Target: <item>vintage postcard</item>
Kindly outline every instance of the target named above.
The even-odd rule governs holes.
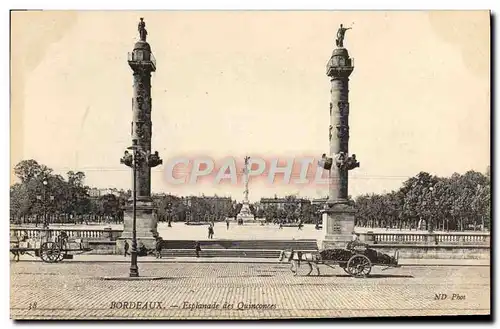
[[[17,320],[50,319],[232,319],[351,318],[462,315],[490,315],[491,158],[490,153],[490,11],[11,11],[10,316]]]

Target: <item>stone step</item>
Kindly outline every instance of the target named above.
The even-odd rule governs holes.
[[[200,240],[199,242],[202,249],[237,249],[260,250],[281,250],[285,249],[304,250],[318,250],[317,241],[312,239],[310,240]],[[163,249],[193,249],[197,241],[191,240],[165,240],[163,243]]]
[[[202,249],[200,253],[200,257],[229,257],[252,258],[275,258],[277,259],[280,255],[280,250],[246,249]],[[195,249],[165,249],[161,251],[162,257],[196,257]],[[310,252],[314,250],[302,250],[305,252]]]

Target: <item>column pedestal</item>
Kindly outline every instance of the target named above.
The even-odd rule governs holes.
[[[138,198],[136,202],[136,233],[137,245],[138,251],[142,243],[148,249],[155,249],[156,239],[159,235],[157,229],[157,219],[154,212],[155,208],[151,198]],[[116,244],[116,251],[119,255],[124,253],[124,243],[126,239],[129,244],[129,253],[132,247],[133,215],[132,203],[130,199],[124,214],[124,227],[123,232]]]
[[[345,202],[338,202],[330,203],[332,202],[326,204],[322,212],[323,224],[323,240],[318,241],[321,249],[345,248],[347,243],[352,240],[352,233],[354,230],[354,219],[356,211],[353,206]]]
[[[255,220],[254,215],[253,215],[249,206],[249,204],[244,202],[241,209],[236,218],[238,223],[240,220],[243,224],[244,223],[247,221],[253,221]]]

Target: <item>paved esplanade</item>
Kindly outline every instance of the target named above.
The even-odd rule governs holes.
[[[103,281],[102,276],[118,276],[128,272],[128,263],[87,263],[45,264],[38,262],[11,263],[11,317],[15,319],[38,318],[42,319],[55,318],[93,319],[128,318],[178,319],[183,318],[229,318],[238,319],[253,318],[329,317],[478,314],[490,314],[489,291],[489,267],[406,267],[385,271],[374,269],[372,278],[358,279],[349,277],[340,269],[322,268],[322,277],[292,276],[286,264],[201,264],[187,263],[141,264],[141,275],[146,276],[163,276],[169,279],[153,281]],[[435,300],[436,294],[447,294],[447,300]],[[223,309],[224,303],[231,304],[233,309]],[[452,299],[453,293],[465,299]],[[210,305],[218,308],[206,308]]]

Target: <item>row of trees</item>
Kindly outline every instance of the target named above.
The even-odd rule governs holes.
[[[10,220],[19,223],[30,223],[41,224],[45,221],[50,222],[70,222],[74,223],[93,222],[120,222],[123,218],[123,205],[130,195],[130,191],[120,191],[118,196],[111,194],[100,196],[92,199],[89,194],[90,188],[84,184],[85,176],[83,172],[68,171],[66,179],[60,175],[54,174],[52,169],[33,160],[24,160],[15,166],[14,171],[20,182],[12,185],[10,189]]]
[[[364,227],[380,227],[406,229],[415,229],[420,228],[430,230],[456,230],[463,231],[467,229],[475,229],[479,227],[490,230],[491,221],[491,181],[489,168],[485,174],[472,171],[462,174],[454,174],[448,178],[439,177],[423,172],[407,180],[399,190],[384,194],[361,195],[355,199],[357,208],[356,225]]]
[[[318,221],[319,217],[318,211],[321,209],[320,205],[314,205],[310,202],[305,202],[294,195],[288,195],[284,199],[281,207],[276,204],[270,204],[263,207],[259,207],[255,214],[259,218],[264,218],[268,221],[272,221],[295,222],[299,220],[305,223],[315,223]]]
[[[187,198],[170,195],[166,195],[162,196],[155,196],[154,201],[157,211],[158,221],[165,221],[219,221],[224,220],[228,217],[235,217],[241,208],[242,205],[234,202],[230,199],[214,197],[191,197]]]
[[[25,160],[15,165],[14,172],[20,182],[12,185],[10,189],[10,215],[11,221],[21,224],[27,223],[42,224],[45,220],[50,223],[77,223],[94,222],[121,223],[123,219],[124,208],[131,195],[131,191],[119,190],[116,194],[107,194],[91,198],[89,186],[85,185],[85,173],[69,171],[66,178],[59,175],[54,174],[52,169],[34,160]],[[172,195],[154,196],[153,200],[157,208],[158,221],[215,220],[223,220],[227,217],[235,217],[242,205],[231,202],[218,202],[217,198],[191,197],[188,205],[187,199]]]
[[[357,210],[355,221],[357,226],[408,229],[422,228],[432,230],[461,230],[481,228],[490,229],[491,221],[491,180],[489,167],[486,174],[470,171],[464,174],[454,174],[449,178],[435,176],[422,172],[404,182],[399,190],[383,194],[360,195],[354,200]],[[68,171],[67,178],[54,174],[52,169],[33,160],[24,160],[15,166],[14,171],[20,182],[12,185],[10,191],[11,221],[21,223],[64,222],[80,223],[85,222],[122,222],[124,206],[131,195],[131,191],[118,191],[117,195],[111,194],[95,197],[89,196],[90,188],[84,184],[85,176],[83,172]],[[235,217],[239,212],[242,205],[235,202],[205,196],[185,198],[172,195],[163,195],[154,198],[159,221],[200,221],[223,220],[227,217]],[[301,220],[306,223],[315,223],[320,220],[320,205],[299,201],[297,196],[286,196],[283,207],[273,204],[262,207],[251,205],[252,212],[258,218],[264,218],[268,221],[280,220],[287,221]]]

